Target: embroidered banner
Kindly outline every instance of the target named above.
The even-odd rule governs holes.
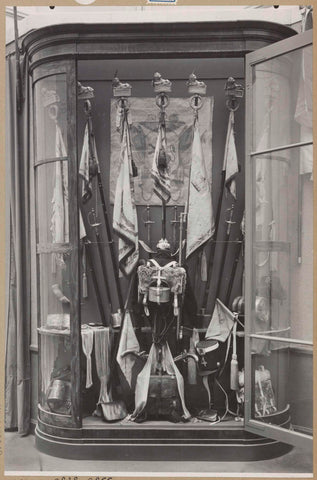
[[[138,170],[138,176],[133,179],[134,183],[135,201],[137,205],[161,205],[161,201],[154,192],[154,181],[151,175],[154,154],[157,137],[159,117],[159,110],[155,102],[155,98],[139,98],[131,97],[129,101],[132,124],[130,128],[133,158]],[[188,197],[188,184],[191,160],[191,151],[193,136],[193,113],[190,107],[188,98],[171,98],[170,103],[166,110],[166,122],[167,154],[170,170],[171,198],[168,205],[184,205]],[[203,105],[199,113],[199,128],[202,146],[206,167],[207,180],[211,186],[212,166],[212,129],[213,97],[205,97],[203,101]],[[114,202],[116,183],[119,174],[120,142],[120,136],[116,129],[116,101],[112,99],[111,108],[111,149],[110,182],[110,202]]]

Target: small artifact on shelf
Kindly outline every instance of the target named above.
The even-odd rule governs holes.
[[[55,313],[53,314],[49,314],[48,313],[45,328],[50,329],[65,330],[70,329],[70,314],[68,313]]]
[[[50,384],[47,391],[46,402],[50,409],[53,413],[57,413],[69,415],[71,414],[71,382],[60,379],[53,379]]]
[[[266,369],[261,364],[255,372],[255,417],[263,417],[271,414],[277,412],[275,397],[272,385],[270,371]]]

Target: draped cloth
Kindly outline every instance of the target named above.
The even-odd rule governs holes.
[[[90,388],[93,384],[92,377],[92,361],[91,356],[93,348],[94,333],[92,329],[88,327],[84,328],[83,329],[83,325],[81,330],[82,344],[82,348],[84,353],[86,357],[86,388]]]
[[[214,339],[221,342],[225,342],[227,339],[233,327],[234,323],[234,316],[232,312],[217,298],[211,320],[206,332],[205,337],[207,339]]]
[[[192,148],[192,159],[190,176],[189,195],[187,229],[187,239],[186,258],[190,256],[193,252],[203,245],[207,240],[211,238],[215,230],[212,203],[211,189],[207,177],[200,136],[199,132],[198,119],[194,124],[194,134]]]
[[[165,125],[160,122],[158,133],[154,154],[152,167],[151,171],[151,175],[154,181],[154,192],[162,201],[166,203],[170,200],[171,194],[170,176],[169,172],[168,163],[164,166],[160,165],[160,156],[164,155],[167,160],[167,154],[166,156],[167,148]]]
[[[135,420],[142,412],[146,406],[150,380],[150,376],[155,373],[155,367],[157,364],[157,349],[154,343],[152,344],[147,361],[143,369],[139,374],[137,378],[135,397],[135,409],[131,416],[131,420]],[[163,371],[166,371],[170,375],[175,375],[183,412],[183,417],[186,419],[191,416],[185,405],[184,388],[184,380],[175,363],[172,356],[168,343],[166,341],[162,346],[162,363]]]
[[[234,112],[230,110],[229,118],[227,134],[225,148],[223,168],[223,171],[225,171],[225,184],[227,188],[230,192],[232,196],[236,199],[236,183],[235,178],[239,171],[235,141],[234,136]]]
[[[129,140],[128,125],[126,120],[123,126],[123,131],[120,158],[121,165],[117,182],[115,196],[113,216],[113,227],[114,231],[119,237],[118,247],[119,251],[119,267],[122,273],[126,275],[130,275],[137,263],[139,257],[138,234],[138,227],[137,214],[134,197],[132,160]]]
[[[100,393],[98,403],[97,405],[107,403],[112,401],[111,392],[108,392],[108,385],[110,374],[110,365],[111,343],[112,339],[109,327],[104,327],[100,328],[94,328],[95,352],[95,357],[97,373],[100,381]]]
[[[136,362],[136,356],[130,353],[122,357],[123,352],[130,351],[139,352],[140,348],[139,343],[135,334],[129,310],[127,311],[123,320],[123,325],[116,359],[119,366],[130,388],[132,388],[133,374],[133,368]]]
[[[15,69],[15,56],[7,56],[6,61],[6,147],[5,151],[6,165],[6,273],[5,298],[6,302],[5,312],[6,332],[5,355],[5,429],[17,428],[20,435],[25,435],[29,432],[31,396],[30,340],[31,290],[30,236],[31,232],[30,225],[30,179],[33,172],[30,159],[30,131],[32,118],[29,111],[29,95],[28,58],[24,57],[23,82],[23,93],[24,99],[21,112],[17,114],[16,84]]]

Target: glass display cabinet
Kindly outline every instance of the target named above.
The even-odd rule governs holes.
[[[312,185],[312,123],[311,94],[312,32],[298,35],[290,28],[267,22],[249,22],[148,25],[59,25],[33,31],[24,38],[23,47],[28,54],[32,88],[37,270],[38,280],[38,414],[36,440],[39,450],[58,456],[74,458],[144,458],[149,455],[166,459],[180,458],[189,448],[193,459],[202,459],[235,459],[253,460],[273,457],[285,452],[294,444],[304,442],[311,448],[312,422]],[[154,107],[143,124],[141,119],[133,132],[134,155],[139,156],[146,138],[139,130],[157,127],[157,111],[150,81],[155,71],[164,71],[173,82],[175,104],[188,101],[185,81],[198,64],[210,95],[206,100],[214,119],[212,126],[212,150],[213,204],[219,202],[223,153],[227,124],[227,112],[223,95],[224,81],[231,75],[246,86],[246,101],[236,113],[235,128],[240,174],[237,184],[240,194],[228,221],[231,200],[225,196],[220,204],[221,226],[217,235],[225,235],[227,222],[233,220],[224,263],[219,261],[224,242],[219,240],[214,251],[213,268],[219,288],[207,288],[204,302],[202,292],[206,281],[199,278],[196,257],[185,265],[189,283],[193,284],[197,311],[191,312],[190,301],[184,309],[184,342],[187,350],[191,348],[189,331],[196,329],[201,338],[206,331],[217,295],[230,309],[235,296],[245,296],[245,311],[238,316],[241,327],[237,333],[240,409],[235,391],[230,391],[230,368],[225,347],[220,348],[223,366],[221,390],[214,392],[213,402],[220,414],[218,422],[194,421],[196,411],[210,400],[203,374],[194,382],[189,379],[190,360],[177,363],[179,369],[174,375],[184,378],[185,398],[193,421],[174,422],[156,415],[142,423],[130,421],[132,397],[125,393],[114,357],[118,336],[123,334],[116,323],[121,308],[131,314],[132,344],[126,343],[130,354],[137,341],[149,355],[152,331],[143,321],[145,307],[136,301],[125,303],[130,294],[137,296],[137,285],[122,276],[116,286],[112,249],[117,252],[118,244],[110,238],[106,218],[112,220],[114,170],[111,162],[117,147],[112,80],[117,69],[121,78],[133,85],[132,123],[148,108],[150,96]],[[160,238],[161,207],[142,198],[136,207],[140,238],[155,246]],[[86,125],[90,128],[86,147],[92,145],[99,165],[97,180],[89,178],[93,198],[83,202],[83,183],[79,173],[85,150],[84,134]],[[167,236],[176,245],[179,241],[178,220],[186,205],[175,196],[174,203],[166,208]],[[94,91],[91,101],[90,113],[80,94],[81,88],[88,86]],[[148,179],[141,168],[135,184],[141,197]],[[246,238],[242,257],[240,224],[245,212]],[[146,363],[140,354],[132,364],[139,374]],[[175,113],[168,120],[177,129],[183,120]],[[171,334],[170,347],[173,355],[181,353]],[[184,137],[174,153],[189,148]],[[144,252],[139,254],[146,262],[152,254]],[[182,183],[186,164],[177,179]],[[153,156],[154,146],[148,145],[148,154]],[[110,417],[123,411],[121,419]],[[109,406],[101,411],[100,404]]]

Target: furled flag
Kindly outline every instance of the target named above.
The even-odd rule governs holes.
[[[138,261],[139,256],[138,237],[138,223],[134,195],[132,161],[129,143],[127,122],[124,122],[120,156],[120,167],[119,174],[116,186],[113,217],[113,228],[119,239],[118,247],[119,253],[119,268],[123,274],[128,275],[132,272]]]
[[[194,251],[205,243],[213,234],[215,229],[212,204],[211,188],[207,179],[205,164],[203,156],[201,141],[199,132],[198,121],[195,121],[194,128],[194,135],[192,149],[192,159],[190,175],[189,190],[188,212],[187,229],[187,241],[186,258],[190,256]]]
[[[164,124],[160,123],[156,145],[154,155],[152,167],[151,174],[154,181],[154,192],[162,201],[166,203],[170,200],[171,192],[169,173],[166,154],[167,147],[166,142],[166,133]]]
[[[227,188],[230,192],[232,196],[236,199],[236,186],[235,177],[239,171],[239,168],[237,158],[236,148],[234,136],[234,112],[230,110],[229,118],[227,134],[225,148],[223,168],[223,171],[225,171],[225,184]]]
[[[85,204],[92,196],[92,178],[96,175],[97,171],[97,161],[96,163],[97,155],[96,146],[94,137],[93,137],[90,145],[89,138],[89,125],[87,121],[85,129],[84,138],[81,157],[80,162],[79,170],[79,174],[83,180],[82,191],[82,200]]]

